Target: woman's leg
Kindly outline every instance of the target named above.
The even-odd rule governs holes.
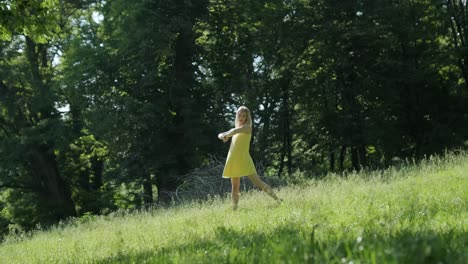
[[[236,178],[231,178],[232,189],[231,196],[233,205],[233,209],[235,210],[237,209],[240,195],[240,178],[238,177]]]
[[[256,186],[261,190],[265,192],[270,196],[276,200],[280,200],[279,199],[273,191],[271,187],[267,184],[261,180],[257,173],[253,174],[248,176],[248,177],[253,183]]]

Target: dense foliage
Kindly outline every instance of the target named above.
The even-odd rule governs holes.
[[[0,3],[0,235],[13,227],[32,228],[38,224],[47,225],[68,217],[105,213],[120,208],[132,208],[155,203],[167,203],[187,173],[211,163],[213,157],[223,157],[228,149],[216,137],[217,132],[227,130],[232,124],[234,108],[244,104],[252,110],[254,122],[253,159],[265,169],[265,174],[286,177],[300,171],[314,176],[326,172],[386,167],[399,159],[414,158],[466,146],[468,137],[468,9],[466,1],[439,0],[359,1],[312,0],[267,1],[177,0],[160,1],[152,0],[77,1],[73,0],[7,0]]]

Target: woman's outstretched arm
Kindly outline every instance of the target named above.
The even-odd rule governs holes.
[[[234,136],[236,134],[241,133],[245,133],[250,134],[252,131],[252,129],[250,125],[244,125],[238,128],[234,128],[230,130],[219,134],[218,137],[219,138],[222,140],[226,140],[230,137]]]

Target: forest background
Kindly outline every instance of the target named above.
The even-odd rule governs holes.
[[[250,153],[264,176],[286,180],[299,176],[318,177],[327,173],[386,168],[403,160],[420,160],[430,155],[468,147],[468,7],[466,0],[363,0],[357,1],[321,0],[230,0],[85,0],[3,0],[0,6],[0,237],[15,230],[47,226],[68,218],[174,202],[175,191],[199,172],[221,166],[229,147],[217,140],[217,133],[232,128],[235,108],[243,104],[251,109],[254,121],[254,135]],[[220,173],[210,173],[211,178],[221,178]]]

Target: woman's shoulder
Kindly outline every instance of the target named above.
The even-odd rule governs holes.
[[[240,127],[239,128],[241,133],[251,134],[252,130],[252,129],[251,125],[245,124]]]

